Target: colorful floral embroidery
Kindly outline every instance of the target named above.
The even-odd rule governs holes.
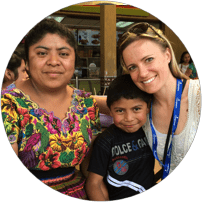
[[[59,135],[52,135],[51,137],[50,135],[49,144],[50,142],[50,147],[55,151],[61,152],[66,150],[68,146],[66,138],[62,137],[63,136],[59,137]]]
[[[12,84],[7,89],[2,91],[1,101],[2,115],[5,129],[10,143],[18,142],[19,157],[25,166],[30,169],[44,170],[44,171],[61,167],[65,167],[74,166],[80,164],[89,150],[90,143],[93,135],[96,135],[100,130],[100,124],[98,107],[94,99],[90,95],[90,94],[78,89],[74,89],[72,104],[64,120],[62,122],[59,118],[55,117],[53,112],[48,113],[45,109],[39,108],[37,104],[33,102],[30,98]]]
[[[85,155],[88,151],[86,148],[86,143],[83,143],[82,148],[83,149],[77,149],[75,152],[75,157],[73,161],[72,162],[72,166],[77,165],[75,164],[80,164],[82,161],[84,157],[84,154],[82,157],[81,153],[85,153]]]
[[[26,125],[29,120],[30,116],[28,113],[27,109],[19,108],[18,109],[19,117],[22,129],[25,125]]]
[[[40,169],[46,171],[51,169],[52,168],[57,168],[61,166],[61,164],[58,160],[58,159],[60,155],[58,152],[52,152],[54,151],[50,148],[49,148],[47,153],[42,153],[39,157],[40,162],[39,163],[39,168],[42,168]]]

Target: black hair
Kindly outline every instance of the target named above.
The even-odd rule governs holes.
[[[153,95],[151,94],[149,94],[141,90],[136,86],[132,80],[130,75],[129,74],[125,74],[117,77],[112,81],[109,87],[107,94],[107,105],[109,108],[110,110],[111,105],[116,101],[120,100],[121,98],[130,99],[138,99],[138,98],[146,102],[147,104],[147,106],[149,106]]]
[[[26,64],[26,61],[24,47],[23,45],[19,44],[14,51],[8,63],[7,68],[7,69],[11,70],[14,74],[15,78],[16,81],[18,77],[18,68],[21,66],[22,62],[23,59]]]
[[[26,62],[26,58],[25,53],[24,44],[19,44],[15,50],[14,53],[19,57],[24,60],[25,64]]]
[[[180,59],[180,63],[178,64],[182,64],[184,61],[184,56],[187,54],[191,55],[188,53],[190,52],[186,51],[184,52],[183,52]],[[190,55],[190,58],[189,64],[193,63],[193,61]]]
[[[77,63],[77,44],[74,36],[72,32],[64,25],[60,23],[53,19],[44,19],[41,21],[34,27],[29,31],[25,38],[25,53],[27,61],[29,62],[29,57],[28,59],[30,45],[31,46],[35,44],[44,38],[46,34],[50,33],[51,34],[57,34],[61,37],[66,39],[67,43],[73,48],[74,48],[76,61]]]

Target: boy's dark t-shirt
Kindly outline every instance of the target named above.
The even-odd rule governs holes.
[[[128,133],[118,128],[113,124],[96,138],[93,146],[93,150],[89,166],[88,171],[95,173],[104,177],[104,181],[106,182],[109,194],[109,199],[112,200],[120,199],[135,195],[144,191],[148,189],[154,185],[154,159],[153,154],[149,146],[144,132],[142,128],[134,133]]]

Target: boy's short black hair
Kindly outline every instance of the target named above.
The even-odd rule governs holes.
[[[146,102],[149,107],[152,97],[152,94],[149,94],[141,90],[136,86],[132,80],[130,75],[129,74],[125,74],[125,75],[118,76],[117,78],[112,81],[109,87],[107,94],[107,105],[109,108],[110,110],[111,105],[116,101],[117,101],[122,98],[129,99],[138,99],[138,98]]]

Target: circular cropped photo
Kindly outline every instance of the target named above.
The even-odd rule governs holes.
[[[8,194],[14,189],[13,199],[29,192],[30,201],[35,200],[30,194],[38,198],[53,200],[51,192],[55,193],[57,197],[67,200],[78,199],[96,201],[109,201],[142,196],[154,190],[154,198],[162,195],[169,200],[175,196],[169,191],[169,198],[165,197],[170,187],[189,198],[188,187],[197,177],[197,168],[192,165],[198,165],[198,151],[187,156],[188,161],[182,161],[186,155],[195,139],[199,124],[201,111],[201,91],[197,58],[190,43],[184,43],[173,30],[156,16],[153,12],[149,10],[151,2],[145,8],[133,2],[97,1],[89,1],[68,5],[64,5],[53,12],[41,17],[25,32],[21,33],[20,39],[12,49],[7,45],[7,59],[3,68],[1,92],[2,145],[6,145],[6,149],[2,149],[3,160],[6,173],[5,183],[9,189]],[[168,187],[163,182],[166,178]],[[159,189],[152,189],[156,184]],[[9,36],[4,40],[9,41]],[[72,198],[63,198],[67,196]]]

